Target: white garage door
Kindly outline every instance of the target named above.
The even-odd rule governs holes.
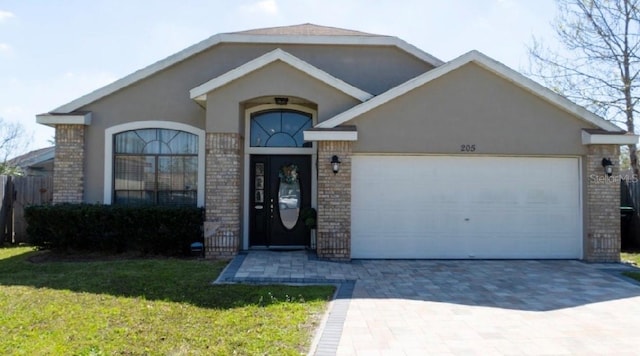
[[[352,175],[352,258],[582,258],[582,228],[579,177],[579,160],[575,158],[475,157],[445,156],[354,156]]]

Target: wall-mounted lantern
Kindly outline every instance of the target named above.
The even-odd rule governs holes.
[[[341,161],[340,161],[338,156],[337,155],[333,155],[331,161],[332,170],[334,174],[337,174],[339,172]]]
[[[607,176],[611,176],[613,172],[613,164],[609,158],[603,158],[602,161],[602,165]]]
[[[275,97],[274,100],[276,105],[286,105],[288,104],[289,98],[285,97]]]

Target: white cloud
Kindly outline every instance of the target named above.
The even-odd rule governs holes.
[[[4,21],[9,19],[15,17],[15,16],[12,12],[1,10],[0,11],[0,23],[4,22]]]
[[[270,15],[278,15],[279,11],[278,6],[275,0],[263,0],[249,5],[245,5],[241,7],[241,11],[251,13],[258,13]]]

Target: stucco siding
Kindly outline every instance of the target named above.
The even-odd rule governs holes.
[[[428,64],[394,47],[329,46],[325,45],[234,44],[221,44],[178,63],[143,80],[79,109],[92,112],[92,123],[86,130],[86,160],[85,202],[102,202],[104,173],[104,130],[109,127],[133,121],[174,121],[205,129],[205,117],[207,111],[212,115],[228,118],[227,113],[234,111],[231,130],[227,122],[220,127],[221,132],[242,132],[242,116],[239,112],[239,102],[224,101],[224,95],[232,95],[225,91],[214,99],[225,103],[224,107],[211,106],[206,110],[189,98],[189,90],[229,71],[276,48],[280,48],[360,89],[376,94],[401,83],[431,68]],[[313,80],[301,73],[288,70],[284,78],[277,78],[282,90],[273,90],[267,94],[297,95],[302,88],[308,98],[319,104],[319,120],[323,120],[354,103],[352,98],[343,98],[342,94],[328,93],[329,87]],[[241,81],[246,88],[233,95],[247,96],[249,92],[258,92],[246,81]],[[266,94],[268,81],[260,81],[263,86],[260,92]],[[306,83],[301,87],[295,86],[296,80]]]
[[[226,60],[235,64],[233,68],[240,66],[248,61],[273,50],[279,48],[324,71],[356,87],[375,95],[379,94],[433,68],[433,66],[397,48],[388,46],[317,45],[287,44],[222,44],[215,47],[211,52],[225,52]],[[228,70],[214,74],[202,82],[221,74]],[[210,57],[207,51],[203,56]]]
[[[206,131],[211,132],[243,132],[243,122],[244,114],[238,104],[256,98],[264,96],[292,96],[304,99],[315,104],[318,111],[318,122],[323,121],[339,113],[360,103],[358,100],[294,68],[283,62],[276,61],[220,88],[207,95],[207,118]]]
[[[478,66],[471,63],[364,114],[350,122],[358,127],[359,138],[354,147],[354,152],[363,153],[369,152],[457,154],[470,152],[462,152],[462,145],[475,145],[473,154],[547,155],[553,154],[570,155],[586,155],[586,148],[581,142],[581,129],[594,126],[581,120]]]

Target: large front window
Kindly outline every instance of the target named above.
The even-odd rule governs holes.
[[[127,131],[114,135],[114,204],[141,205],[145,204],[166,205],[196,205],[197,201],[198,161],[198,136],[187,132],[168,129],[158,129],[152,128]]]

